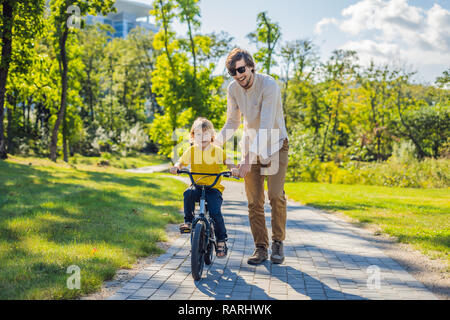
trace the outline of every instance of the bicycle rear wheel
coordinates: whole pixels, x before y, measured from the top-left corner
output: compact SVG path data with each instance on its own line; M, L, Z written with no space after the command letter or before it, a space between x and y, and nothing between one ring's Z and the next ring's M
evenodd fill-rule
M207 241L205 234L205 225L203 221L199 221L195 226L193 233L191 248L191 269L193 278L197 281L201 278L204 265L205 245L205 241Z

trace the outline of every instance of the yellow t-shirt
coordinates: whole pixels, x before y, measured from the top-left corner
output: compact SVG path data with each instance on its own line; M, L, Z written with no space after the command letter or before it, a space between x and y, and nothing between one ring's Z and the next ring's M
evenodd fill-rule
M210 145L206 150L202 150L202 148L194 145L190 147L187 151L185 151L178 162L184 166L191 165L191 172L210 173L220 173L226 159L226 154L223 149L215 145ZM193 175L193 178L197 185L209 185L213 183L216 178L215 176ZM220 177L216 185L213 187L223 193L224 187L221 183L222 177Z

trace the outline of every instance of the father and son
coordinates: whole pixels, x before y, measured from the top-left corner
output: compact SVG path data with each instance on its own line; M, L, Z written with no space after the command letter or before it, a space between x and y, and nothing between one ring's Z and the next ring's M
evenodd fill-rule
M277 83L271 76L255 72L255 65L252 55L245 50L235 48L229 54L226 61L226 68L234 80L229 85L227 91L227 121L217 137L211 122L205 118L198 118L194 123L190 132L191 146L170 170L171 174L176 174L178 170L190 165L192 172L211 173L219 173L223 164L231 169L233 176L244 178L245 188L248 204L249 221L255 245L255 252L247 259L248 264L257 265L268 259L269 240L264 211L265 194L264 189L264 181L267 176L268 196L271 208L272 243L270 260L277 265L284 262L283 242L285 238L286 220L286 200L284 190L285 177L288 164L288 138L283 113L280 88ZM218 258L224 258L227 254L227 232L221 211L223 187L220 182L213 188L206 191L206 199L210 215L213 220L215 233L217 241L216 254ZM241 124L241 114L243 118L242 161L236 166L227 157L221 146L232 137ZM189 231L194 217L195 202L200 198L201 191L192 186L184 192L184 223L179 226L182 233ZM210 185L216 177L208 176L196 176L197 184Z

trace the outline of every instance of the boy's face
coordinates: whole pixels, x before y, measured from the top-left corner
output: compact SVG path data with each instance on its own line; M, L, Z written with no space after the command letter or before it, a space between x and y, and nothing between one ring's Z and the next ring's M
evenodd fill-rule
M194 143L203 147L207 147L211 142L212 136L210 131L208 130L204 131L201 129L197 129L195 130L194 131Z

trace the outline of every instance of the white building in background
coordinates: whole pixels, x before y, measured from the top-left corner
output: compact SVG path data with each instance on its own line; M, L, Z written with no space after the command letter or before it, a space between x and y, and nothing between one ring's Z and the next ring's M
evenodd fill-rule
M150 15L149 12L152 8L151 4L151 0L116 0L115 5L116 9L116 13L110 13L106 16L88 16L86 20L87 24L93 24L97 22L111 25L116 30L112 37L119 38L125 38L131 30L138 26L154 32L158 32L158 27L154 24L150 23L149 19Z

